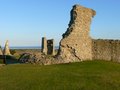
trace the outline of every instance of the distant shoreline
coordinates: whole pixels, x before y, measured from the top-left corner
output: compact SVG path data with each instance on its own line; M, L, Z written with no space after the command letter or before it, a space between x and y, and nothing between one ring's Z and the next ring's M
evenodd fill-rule
M17 46L13 47L10 47L10 49L41 49L41 47L37 46Z
M12 47L11 45L10 49L41 49L41 47L39 46L14 46ZM60 46L55 46L55 49L58 49L59 47Z

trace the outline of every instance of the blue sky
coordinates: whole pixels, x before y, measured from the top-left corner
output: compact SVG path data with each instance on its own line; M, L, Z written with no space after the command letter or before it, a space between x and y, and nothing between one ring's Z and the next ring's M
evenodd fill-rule
M94 9L97 13L95 17L93 19L91 26L91 30L90 34L92 38L101 39L120 39L120 1L118 0L0 0L0 45L2 45L3 46L6 40L9 40L10 44L10 46L40 46L41 44L41 37L45 36L49 39L54 38L55 40L55 45L58 45L59 42L62 37L62 35L66 30L67 29L70 18L70 9L71 11L73 5L75 4L79 4L84 6L90 8Z

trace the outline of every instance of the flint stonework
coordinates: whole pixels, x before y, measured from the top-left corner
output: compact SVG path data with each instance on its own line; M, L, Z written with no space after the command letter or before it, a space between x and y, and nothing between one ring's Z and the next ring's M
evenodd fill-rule
M94 17L96 13L94 10L87 8L84 7L79 5L74 5L72 10L71 11L71 19L69 23L69 26L67 30L63 35L63 37L61 41L60 40L60 45L58 53L58 57L66 61L66 62L70 62L86 60L92 60L92 40L90 36L89 36L91 20L92 20L92 17Z

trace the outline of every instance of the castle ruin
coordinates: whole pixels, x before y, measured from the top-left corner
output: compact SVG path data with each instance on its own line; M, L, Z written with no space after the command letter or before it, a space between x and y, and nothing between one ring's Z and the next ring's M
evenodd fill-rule
M90 36L89 35L90 30L90 26L92 18L93 17L95 16L96 12L94 10L87 8L84 7L79 5L74 5L72 10L71 11L71 19L69 23L69 26L67 30L63 35L63 39L60 42L60 46L59 50L58 57L65 60L66 62L77 61L88 60L92 60L92 40Z
M43 37L42 40L42 50L41 48L42 53L29 54L27 53L30 57L28 61L30 61L31 63L32 60L38 63L41 63L41 65L45 65L56 64L74 62L78 62L88 60L104 60L111 61L120 62L120 40L114 40L96 39L92 39L90 36L90 27L92 20L92 19L96 14L97 13L93 10L79 5L74 5L71 11L71 16L69 24L66 32L62 35L63 37L60 42L58 53L57 52L56 58L52 58L54 54L55 56L54 40L55 39L51 39L47 40L46 37ZM10 52L8 44L8 41L7 41L4 49L2 54L2 51L0 47L0 54L9 55L11 55ZM26 57L25 59L26 53L21 60L26 60ZM49 55L52 56L52 57L48 57L45 55ZM28 52L30 53L29 50Z
M55 54L54 43L54 39L51 39L47 40L46 37L43 37L42 40L42 53L46 55L54 55Z
M42 49L41 49L43 54L47 55L47 41L46 37L43 37L42 40Z
M74 5L72 10L71 11L71 18L68 26L69 26L67 30L63 35L63 37L61 41L60 42L59 50L58 53L57 58L61 60L64 60L64 62L75 62L89 60L102 60L113 61L120 62L120 40L110 40L96 39L96 40L91 38L90 35L90 26L92 19L96 14L97 13L93 10L79 5Z
M98 39L97 40L93 39L92 42L92 55L93 53L92 57L93 55L93 60L104 60L109 61L120 62L120 40L112 40Z

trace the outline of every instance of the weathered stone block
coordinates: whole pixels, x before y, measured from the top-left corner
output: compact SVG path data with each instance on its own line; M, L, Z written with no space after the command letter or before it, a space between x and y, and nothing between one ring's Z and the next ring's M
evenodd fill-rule
M54 55L55 54L54 45L54 39L51 39L47 40L47 50L48 48L47 53L49 55Z
M44 36L42 39L42 53L44 53L46 55L54 55L55 54L54 43L54 39L51 39L47 40Z
M42 40L42 54L43 52L46 56L47 54L47 41L46 37L43 37Z

